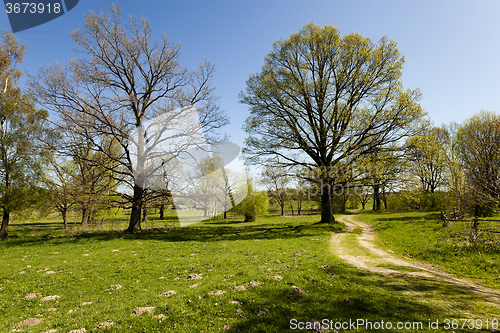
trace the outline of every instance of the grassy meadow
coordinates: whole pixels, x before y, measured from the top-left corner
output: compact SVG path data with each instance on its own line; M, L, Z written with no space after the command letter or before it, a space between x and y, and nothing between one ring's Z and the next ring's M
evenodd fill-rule
M123 232L128 216L120 212L106 220L104 225L84 230L74 226L64 231L59 217L51 215L47 218L15 220L10 227L10 238L0 243L2 258L0 279L0 332L225 332L290 332L290 321L294 319L305 322L327 319L338 322L360 319L375 321L418 322L448 318L493 318L495 311L477 296L466 295L455 288L431 281L407 276L398 278L369 273L349 266L333 255L329 241L332 233L341 232L343 226L340 222L333 225L315 224L319 219L318 215L291 216L283 217L272 215L260 217L253 223L244 223L242 217L232 216L227 220L212 219L180 229L172 213L162 222L153 213L143 233L131 234ZM369 213L356 216L374 224L381 243L407 256L432 262L430 248L443 232L431 213L373 214ZM446 302L422 298L419 292L433 289L438 299L446 295ZM19 326L28 319L38 319L38 326ZM404 332L422 332L418 327ZM360 328L355 332L368 332L372 330ZM466 256L459 253L460 260L466 260ZM468 272L456 270L459 275ZM492 285L494 280L484 279Z

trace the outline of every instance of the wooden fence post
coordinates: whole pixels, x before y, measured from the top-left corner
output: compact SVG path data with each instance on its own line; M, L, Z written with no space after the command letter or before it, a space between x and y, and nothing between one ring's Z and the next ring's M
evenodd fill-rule
M478 220L478 216L475 216L475 218L473 220L472 230L474 239L477 238L478 234L478 227L479 223Z
M445 211L441 211L442 227L449 227L451 224L449 220L444 212Z

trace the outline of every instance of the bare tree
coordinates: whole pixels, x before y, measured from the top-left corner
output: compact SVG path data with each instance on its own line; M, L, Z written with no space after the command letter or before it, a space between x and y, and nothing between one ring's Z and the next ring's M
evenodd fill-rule
M46 186L51 194L51 201L54 206L61 214L63 221L63 228L68 229L68 223L67 216L69 211L75 204L74 196L76 191L76 187L72 175L72 170L74 167L71 162L65 161L59 161L52 155L49 160L49 166L45 169L44 178L44 182Z
M120 165L120 170L114 170L131 191L121 194L124 200L130 203L132 211L127 231L140 231L140 220L145 191L145 182L134 174L134 157L145 153L142 149L158 142L158 134L147 123L161 115L165 124L181 121L190 106L196 105L200 123L192 125L185 123L183 129L172 135L171 139L183 136L188 138L202 129L209 139L215 139L215 131L228 123L226 116L215 104L216 99L211 81L215 67L207 62L201 63L197 69L191 71L179 65L180 46L173 44L164 34L159 42L152 40L152 30L147 19L131 17L127 23L121 23L121 11L117 5L111 5L109 14L91 12L86 15L85 28L70 32L77 46L75 50L83 57L74 59L65 67L55 65L43 68L29 82L31 92L45 108L68 120L63 123L72 125L65 129L84 135L91 143L91 148L105 154ZM121 153L118 157L109 155L103 147L103 137L112 137L121 146ZM144 145L139 152L134 152L134 142L130 142L130 134L137 131ZM177 154L190 148L189 144L180 144L173 155L164 158L171 159Z
M279 167L267 165L262 173L261 182L266 186L269 196L277 202L280 207L281 211L281 216L284 216L285 214L284 208L286 203L289 199L288 193L287 186L290 181L290 177L287 175L286 171ZM293 208L292 210L292 216L293 214Z

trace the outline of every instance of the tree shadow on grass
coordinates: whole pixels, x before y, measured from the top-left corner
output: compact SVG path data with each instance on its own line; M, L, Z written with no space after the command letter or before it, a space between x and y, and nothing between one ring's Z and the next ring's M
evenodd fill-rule
M290 287L283 286L277 289L263 288L257 300L263 303L241 304L242 312L249 314L248 318L231 327L231 331L238 332L281 332L291 330L290 320L295 319L302 322L313 321L331 320L335 322L347 322L362 319L374 322L389 321L393 323L402 322L421 322L424 329L404 330L411 332L421 332L427 329L428 321L445 318L456 318L457 311L469 312L472 310L470 301L479 297L470 294L467 290L429 279L406 277L395 278L356 270L351 267L338 266L331 270L337 275L337 281L332 281L333 286L325 288L323 284L305 286L308 296L292 296ZM372 332L377 330L358 327L355 332ZM267 308L270 312L258 317L259 309ZM443 301L442 305L438 304L428 297L436 297ZM400 283L403 278L406 284ZM328 279L327 275L322 279Z
M74 243L88 240L107 241L117 239L144 240L155 240L167 242L213 242L258 239L285 239L309 236L317 237L318 233L329 232L340 232L344 225L340 223L315 225L314 222L286 221L289 223L264 223L260 222L250 223L242 223L238 222L234 223L220 224L220 221L208 221L187 227L159 228L148 230L133 234L122 231L98 231L71 233L62 233L55 228L51 229L45 229L43 235L30 236L33 231L30 224L17 225L16 233L22 235L18 237L11 237L6 241L0 242L0 246L9 247L32 245L49 242L53 244ZM54 224L35 223L36 230L43 230L43 228L49 228Z
M236 225L249 223L242 220L239 221L235 220L228 219L226 220L211 220L207 222L204 222L205 225Z
M404 330L410 332L421 332L427 330L428 321L445 318L456 318L456 311L471 311L470 298L476 298L464 289L431 280L409 277L404 277L404 284L401 283L401 279L357 270L351 266L339 265L318 275L319 282L299 286L307 292L308 296L296 296L291 293L292 287L286 284L281 284L277 288L263 286L255 297L255 302L237 305L243 312L244 318L231 326L230 332L277 332L292 331L291 320L295 319L302 322L321 321L328 318L328 323L355 321L361 319L373 322L391 321L395 326L397 322L422 322L422 328ZM371 332L378 331L361 326L351 330L357 332ZM444 304L437 304L425 296L440 298ZM454 308L450 310L450 303L454 303ZM331 278L332 272L337 277ZM332 286L327 283L323 281L331 282Z
M10 232L9 237L20 237L18 233L25 235L32 233L36 233L41 232L43 233L52 232L62 229L63 223L59 224L51 222L38 222L34 223L11 224L9 228L15 227L16 231L15 233Z

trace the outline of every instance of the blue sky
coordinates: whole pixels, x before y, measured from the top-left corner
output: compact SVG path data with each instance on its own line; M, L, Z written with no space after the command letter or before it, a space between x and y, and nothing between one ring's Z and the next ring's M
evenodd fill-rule
M226 128L226 132L231 135L231 141L242 146L245 135L241 128L243 122L249 114L247 106L238 103L238 94L245 89L245 82L251 72L259 72L265 56L272 48L273 42L281 38L286 38L312 20L319 25L335 25L343 35L355 31L376 41L385 35L397 42L399 50L406 58L403 79L404 86L408 88L420 87L423 94L421 104L434 122L438 125L452 121L461 121L483 109L500 112L500 100L498 96L500 73L499 57L500 51L500 24L497 17L500 12L500 1L367 1L357 0L345 1L301 0L273 1L193 1L148 0L118 2L125 16L132 15L149 17L156 38L163 32L175 42L182 45L181 65L193 67L205 59L215 64L217 71L214 81L220 100L220 105L231 117L231 125ZM84 25L84 12L106 10L113 1L81 0L79 4L67 14L43 25L17 34L20 42L28 46L23 69L33 73L40 67L55 62L66 64L75 54L70 49L75 46L68 32ZM0 12L0 28L10 30L7 13Z

